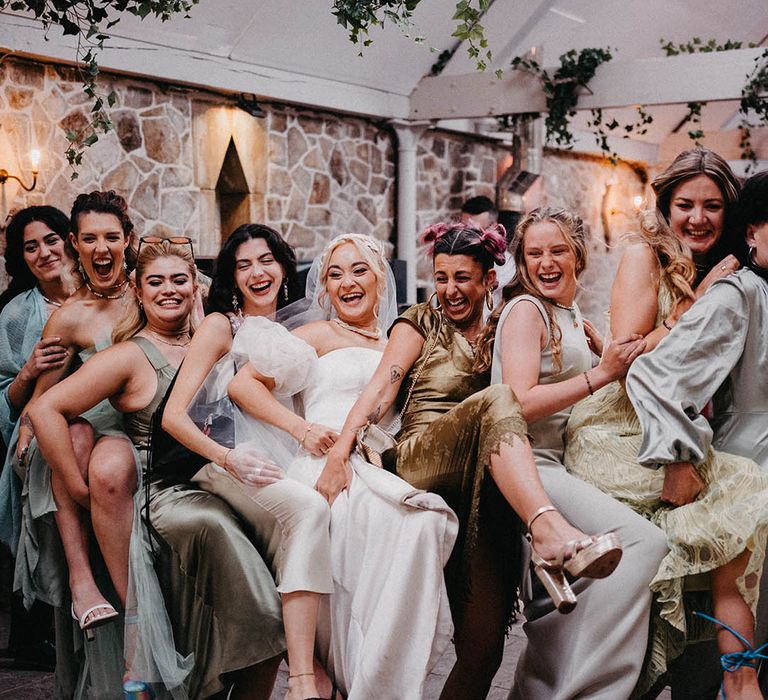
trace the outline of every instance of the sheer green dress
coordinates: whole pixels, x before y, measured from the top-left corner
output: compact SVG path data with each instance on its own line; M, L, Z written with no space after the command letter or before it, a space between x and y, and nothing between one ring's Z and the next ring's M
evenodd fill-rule
M487 473L491 454L498 453L499 444L517 439L527 440L527 426L520 406L510 388L503 385L489 386L490 373L477 374L473 373L474 351L462 334L438 311L424 303L409 308L395 323L408 323L426 340L421 354L402 386L403 400L414 376L419 375L404 415L396 449L396 474L414 486L439 494L457 514L459 521L459 536L446 569L446 579L454 620L458 623L470 586L468 564L480 532L493 549L494 559L501 568L509 592L508 615L513 614L520 577L520 524L513 510L504 499Z

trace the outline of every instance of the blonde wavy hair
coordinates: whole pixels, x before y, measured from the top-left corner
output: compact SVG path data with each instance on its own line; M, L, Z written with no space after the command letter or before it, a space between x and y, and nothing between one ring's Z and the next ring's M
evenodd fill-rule
M639 233L631 233L623 238L629 243L646 243L653 250L659 263L660 283L666 286L671 295L673 304L671 312L675 311L680 303L688 299L695 300L695 294L692 287L696 274L696 267L692 259L691 253L687 245L674 234L658 211L647 210L641 213Z
M337 236L328 243L322 254L319 274L320 288L318 292L318 300L321 306L324 306L327 295L327 283L331 257L336 249L345 244L350 243L356 247L362 259L370 268L376 279L377 302L374 310L374 314L377 324L379 320L379 305L385 294L387 282L387 261L382 243L367 235L355 233L349 233Z
M166 240L160 243L141 246L135 269L135 284L137 289L141 289L141 283L147 267L156 260L172 256L181 259L185 264L192 280L196 282L197 270L190 246L186 244L175 244ZM147 325L147 317L135 294L131 294L125 311L113 330L112 337L113 343L122 342L134 336ZM190 318L190 334L193 334L199 323L195 303Z
M568 209L551 207L541 207L533 210L521 219L515 230L514 254L516 269L515 276L510 284L504 290L504 299L509 300L520 295L527 294L546 302L544 306L549 322L551 351L556 367L561 368L561 348L562 332L556 320L551 301L541 295L528 273L524 255L524 236L532 225L540 223L551 223L559 229L576 260L575 272L577 277L587 268L588 252L585 227L582 219ZM479 339L474 369L477 372L489 371L492 363L494 341L499 319L505 305L500 305L489 317Z

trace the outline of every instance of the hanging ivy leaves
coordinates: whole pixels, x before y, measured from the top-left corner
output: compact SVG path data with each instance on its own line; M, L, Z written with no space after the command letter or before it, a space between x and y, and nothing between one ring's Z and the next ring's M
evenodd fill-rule
M152 15L163 21L183 12L185 17L198 0L0 0L0 11L6 9L29 12L48 30L53 27L60 27L63 34L77 37L76 61L84 92L92 101L90 121L79 131L70 130L66 134L69 146L65 153L68 162L72 169L72 180L78 177L77 168L82 162L85 149L97 142L101 133L106 133L115 127L109 118L105 104L111 108L117 99L114 90L106 95L99 91L98 83L99 69L97 57L109 36L104 33L117 24L123 12L142 18Z

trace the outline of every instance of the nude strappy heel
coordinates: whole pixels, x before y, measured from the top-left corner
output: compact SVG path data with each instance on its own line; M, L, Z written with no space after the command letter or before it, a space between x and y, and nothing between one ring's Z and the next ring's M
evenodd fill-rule
M544 585L560 613L566 614L574 609L577 600L564 574L564 571L576 578L580 577L597 579L609 576L617 568L622 556L621 542L614 533L606 533L592 537L588 536L579 540L571 540L565 544L556 558L550 561L544 560L534 549L531 528L534 521L541 515L547 512L558 512L554 505L544 505L532 515L527 524L527 537L531 545L531 557L535 572Z
M535 520L544 513L557 510L553 505L547 505L540 508L528 519L526 537L530 543L531 555L531 561L534 571L544 586L548 594L551 598L558 612L565 614L572 612L576 607L577 599L564 575L562 565L543 559L534 548L531 528Z

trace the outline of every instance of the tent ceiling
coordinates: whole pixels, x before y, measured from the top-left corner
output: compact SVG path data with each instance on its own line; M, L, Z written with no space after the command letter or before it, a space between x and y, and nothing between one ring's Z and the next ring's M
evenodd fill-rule
M416 44L392 24L372 30L373 43L361 57L331 13L331 3L290 0L203 0L191 11L191 19L176 18L166 23L127 17L118 24L101 60L104 68L234 92L252 92L265 98L387 118L408 118L409 97L435 61L439 51L455 47L449 0L422 0L415 13L414 32L425 36L423 44ZM494 0L483 23L498 66L507 66L510 59L536 45L542 52L545 64L554 64L560 54L572 48L612 47L617 61L662 56L659 39L686 42L695 36L763 43L768 35L768 7L764 0L734 0L728 3L710 0L644 0ZM0 16L0 47L52 60L73 60L73 42L51 30L47 43L37 23L7 12ZM681 105L654 107L655 123L643 140L657 143L675 129L687 110ZM704 113L705 128L719 129L733 116L735 103L711 104ZM443 73L460 75L475 71L462 45L456 52Z

